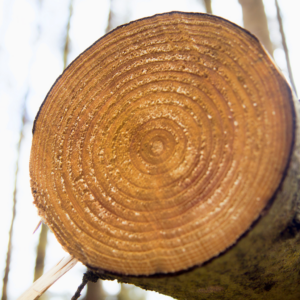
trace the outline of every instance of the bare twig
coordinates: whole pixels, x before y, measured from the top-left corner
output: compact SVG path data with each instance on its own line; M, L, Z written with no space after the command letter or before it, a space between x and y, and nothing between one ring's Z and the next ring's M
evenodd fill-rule
M24 98L23 106L22 119L22 120L19 139L17 147L17 157L16 162L15 177L14 182L13 199L12 216L10 228L9 233L8 247L7 250L6 263L3 280L2 296L1 299L3 300L7 300L7 286L10 268L11 256L12 244L12 240L14 224L15 219L16 215L17 193L18 176L20 159L20 151L23 138L24 134L24 130L26 121L26 102L28 94L28 92L27 92Z
M284 49L287 67L288 72L291 85L296 94L297 94L297 92L293 77L290 61L289 57L289 53L286 41L285 33L284 32L282 19L281 15L281 11L277 0L275 0L275 2L277 13L277 17L279 25L282 42L283 49Z
M77 290L71 299L72 300L77 300L81 295L81 293L83 289L87 283L88 281L83 279L81 284L78 286Z
M211 0L203 0L205 5L206 11L207 13L212 14L212 11Z
M107 26L105 32L106 33L107 33L113 29L113 23L112 25L113 15L113 0L110 0L110 8L108 18Z
M47 237L48 229L47 225L43 224L42 225L42 226L39 239L39 243L37 248L37 252L35 268L34 277L34 281L35 281L40 277L42 276L44 269L44 264L46 249L47 241Z
M46 273L41 276L38 280L33 283L31 287L20 296L17 300L32 300L36 299L40 296L54 283L62 276L72 268L73 268L78 261L73 257L69 255L69 256L63 259L55 266Z
M243 14L243 21L244 27L252 33L256 35L264 46L268 51L271 56L273 56L273 45L270 38L267 19L264 8L263 0L238 0L242 8Z
M33 232L33 234L38 230L42 223L42 221L41 219L35 228Z
M29 121L27 117L26 104L30 90L29 87L24 97L23 105L22 120L19 139L17 147L17 155L15 175L14 183L13 198L13 211L10 229L9 232L9 237L5 269L4 273L3 282L2 295L1 300L7 300L7 286L10 268L11 254L12 243L12 239L14 223L16 215L17 193L18 174L19 170L20 151L24 134L25 124ZM36 47L34 51L30 61L28 70L30 70L34 60L35 55L34 54L36 51ZM40 37L40 30L38 30L38 34L36 39L34 42L35 46ZM40 6L42 1L40 0ZM8 22L4 22L5 25ZM27 83L28 87L30 85ZM36 27L39 28L39 26Z
M70 25L73 9L73 0L70 0L69 9L69 14L67 26L65 42L63 58L63 69L65 69L67 65L67 61L69 52L69 45L70 39L69 37Z
M98 281L99 277L94 273L92 271L88 270L84 275L82 281L83 282L79 285L77 290L74 295L71 299L72 300L77 300L80 296L82 291L85 286L89 281L94 283Z

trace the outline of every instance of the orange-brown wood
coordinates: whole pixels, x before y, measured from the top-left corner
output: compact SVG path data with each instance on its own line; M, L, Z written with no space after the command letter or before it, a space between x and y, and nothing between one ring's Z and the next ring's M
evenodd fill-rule
M248 32L221 18L204 14L173 12L139 20L120 27L104 36L77 58L56 81L47 96L35 120L30 165L31 185L35 203L41 216L67 251L88 266L121 274L140 275L175 272L205 262L234 244L259 216L280 184L289 161L294 135L294 111L289 88L258 40Z

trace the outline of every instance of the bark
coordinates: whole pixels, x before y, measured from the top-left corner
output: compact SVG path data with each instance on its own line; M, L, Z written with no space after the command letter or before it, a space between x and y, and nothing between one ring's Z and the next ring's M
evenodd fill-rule
M272 43L270 39L269 32L266 15L264 9L263 0L239 0L240 5L241 3L243 14L243 19L244 27L259 38L259 39L271 55L273 56L273 47Z
M296 138L289 166L286 172L286 176L276 194L261 216L235 245L217 257L212 259L203 265L184 272L168 275L141 277L133 277L123 276L106 273L98 274L99 278L112 280L116 279L121 282L131 283L148 290L154 290L160 293L172 296L177 299L225 299L231 300L246 299L295 300L300 299L300 197L300 147L299 124L300 110L298 100L294 97L297 117L296 124Z

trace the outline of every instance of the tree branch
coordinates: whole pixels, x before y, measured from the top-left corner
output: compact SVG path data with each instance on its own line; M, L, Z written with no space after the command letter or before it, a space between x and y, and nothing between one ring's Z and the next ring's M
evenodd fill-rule
M297 92L293 77L292 70L289 57L289 53L286 41L285 33L284 32L282 19L281 15L281 11L277 0L275 0L276 7L277 13L277 17L279 25L282 42L283 49L284 49L287 67L288 72L289 76L290 82L295 93L297 94Z
M21 146L24 134L24 129L26 121L26 102L28 94L28 92L27 92L24 98L23 106L22 119L22 120L19 139L17 147L17 156L15 174L14 186L13 195L13 199L12 216L10 228L9 233L8 247L7 248L6 263L3 280L2 296L1 299L3 300L7 300L7 286L10 268L11 257L12 245L12 239L13 233L14 223L16 216L17 194L18 175L19 171L20 153Z
M203 0L205 5L206 11L207 13L212 14L212 11L211 0Z

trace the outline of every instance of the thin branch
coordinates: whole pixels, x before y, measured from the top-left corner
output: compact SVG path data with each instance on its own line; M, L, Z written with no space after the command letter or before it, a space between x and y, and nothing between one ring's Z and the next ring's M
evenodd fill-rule
M204 2L206 10L207 13L212 14L212 11L211 0L204 0Z
M77 300L81 295L81 293L84 288L88 282L86 279L85 281L83 277L82 283L78 286L77 290L71 299L72 300Z
M26 102L28 94L28 92L27 92L24 98L22 116L22 120L19 139L17 147L17 157L16 161L15 178L14 180L13 199L12 216L10 228L9 233L8 246L7 248L6 263L3 280L2 296L1 299L3 300L7 300L7 287L10 268L11 257L12 247L12 241L14 224L16 216L17 194L18 177L19 169L20 157L20 153L22 142L24 135L24 131L26 120L27 122L26 115Z
M82 283L78 286L77 290L74 295L71 299L72 300L77 300L81 295L81 293L86 284L90 281L95 283L96 282L98 281L99 277L92 272L93 271L88 270L84 275L82 281Z
M27 114L26 107L26 103L30 90L29 87L24 97L23 105L22 120L19 139L17 147L17 153L16 166L14 183L13 198L13 211L10 229L9 232L8 248L7 251L6 263L3 280L2 296L1 299L6 300L7 298L7 287L10 268L12 241L14 223L16 216L17 193L18 175L19 170L20 152L21 147L24 134L25 125L29 120ZM31 57L28 70L30 70L33 63L35 57L35 53L37 48L35 48ZM37 25L38 31L37 29L38 34L34 43L36 45L41 33ZM40 0L40 8L42 3L42 0ZM29 86L29 83L26 84Z
M263 0L238 0L242 8L243 16L243 21L244 27L252 33L256 35L272 57L273 55L273 45L270 38L267 19L264 7Z
M41 230L39 239L39 243L37 249L37 253L35 267L34 277L34 281L35 281L40 277L41 277L44 271L44 263L46 251L47 239L48 229L47 225L43 224L42 223Z
M69 9L69 14L67 26L65 42L64 48L63 59L63 69L65 69L67 65L67 61L69 52L69 45L70 39L69 34L70 28L70 24L73 11L73 0L70 0Z
M43 222L41 219L35 228L33 232L33 234L37 231L42 224Z
M73 257L69 255L69 256L59 261L60 262L56 265L46 273L42 275L39 279L32 284L30 288L23 293L17 300L33 300L38 298L39 297L52 285L61 277L72 268L73 268L78 261Z
M106 33L107 33L113 29L113 22L112 24L113 16L113 0L110 0L110 8L108 18L107 26L105 32Z
M287 46L285 34L284 32L282 19L281 15L281 11L277 0L275 0L275 2L277 13L277 17L279 25L283 48L285 53L286 62L289 76L290 82L294 91L296 91L295 92L297 96L297 92L293 77L290 61L288 48Z

